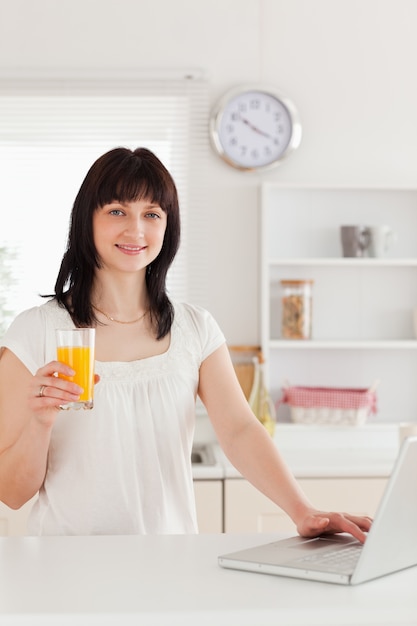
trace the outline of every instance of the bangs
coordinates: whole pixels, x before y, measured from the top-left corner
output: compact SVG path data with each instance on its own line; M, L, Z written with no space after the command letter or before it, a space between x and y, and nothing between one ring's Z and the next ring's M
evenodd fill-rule
M158 205L167 213L175 200L176 194L176 188L169 176L161 182L161 172L155 172L152 167L148 167L144 159L136 158L123 163L118 167L109 168L102 177L96 191L96 208L100 207L113 202L127 203L145 199Z

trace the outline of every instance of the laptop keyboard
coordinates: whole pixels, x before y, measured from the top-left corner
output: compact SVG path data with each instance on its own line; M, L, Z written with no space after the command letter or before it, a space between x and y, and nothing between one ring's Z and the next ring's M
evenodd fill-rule
M297 565L301 565L312 568L317 567L328 569L329 571L344 572L353 571L361 552L363 546L359 544L343 547L336 550L322 550L313 552L305 556L299 558L294 561Z

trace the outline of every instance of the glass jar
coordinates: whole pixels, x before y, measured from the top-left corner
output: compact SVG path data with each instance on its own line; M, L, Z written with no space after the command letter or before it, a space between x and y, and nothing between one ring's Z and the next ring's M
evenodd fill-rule
M255 372L254 357L259 357L261 350L260 346L254 345L230 345L228 347L238 379L246 398L248 401L253 385Z
M281 301L282 305L282 322L281 326L282 332L282 337L286 339L311 339L312 331L312 280L281 280L282 297Z

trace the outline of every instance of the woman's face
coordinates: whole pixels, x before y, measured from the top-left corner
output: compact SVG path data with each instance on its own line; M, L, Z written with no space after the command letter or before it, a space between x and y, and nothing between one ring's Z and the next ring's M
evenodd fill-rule
M123 272L137 272L146 268L158 255L162 248L167 222L167 216L160 206L144 199L131 202L120 202L116 201L97 209L93 214L93 231L94 243L103 268Z

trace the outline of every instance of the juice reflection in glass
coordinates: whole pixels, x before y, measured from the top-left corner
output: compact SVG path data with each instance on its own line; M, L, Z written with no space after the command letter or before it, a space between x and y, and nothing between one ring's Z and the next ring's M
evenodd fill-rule
M79 328L75 329L56 330L57 352L57 360L66 364L75 371L75 375L70 377L59 374L61 378L74 382L83 388L83 392L77 402L71 402L59 407L63 409L89 409L93 408L94 381L95 339L95 329L91 328Z

